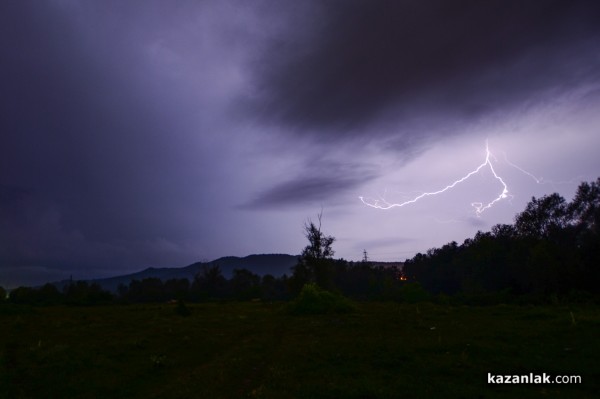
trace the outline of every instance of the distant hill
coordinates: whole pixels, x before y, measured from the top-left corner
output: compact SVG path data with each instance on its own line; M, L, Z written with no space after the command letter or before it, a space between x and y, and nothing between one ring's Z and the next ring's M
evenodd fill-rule
M187 266L179 268L149 268L135 273L107 278L90 280L90 282L99 284L103 289L115 292L120 284L128 285L133 280L141 280L147 278L158 278L164 281L171 279L177 279L186 278L190 280L205 267L219 266L224 276L229 279L232 275L234 269L246 269L261 276L269 274L279 278L285 274L291 275L291 268L297 264L298 260L298 256L282 254L264 254L262 255L250 255L242 258L231 256L225 257L209 262L197 262ZM61 282L53 283L60 289L70 281L66 280Z

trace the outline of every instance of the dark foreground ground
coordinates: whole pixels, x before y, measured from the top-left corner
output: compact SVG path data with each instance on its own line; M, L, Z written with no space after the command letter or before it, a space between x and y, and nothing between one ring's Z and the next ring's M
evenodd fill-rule
M429 398L437 397L464 398L527 397L562 398L594 398L600 391L600 310L596 307L453 307L427 304L403 305L392 303L359 303L357 312L343 315L291 316L281 311L282 305L257 303L190 304L191 316L183 317L174 313L175 305L31 308L0 305L0 397L13 398ZM561 375L581 375L583 383L576 385L487 385L487 372L503 374L551 373Z

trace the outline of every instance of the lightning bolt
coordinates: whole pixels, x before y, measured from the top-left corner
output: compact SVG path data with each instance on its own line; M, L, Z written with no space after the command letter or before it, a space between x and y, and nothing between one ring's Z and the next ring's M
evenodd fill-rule
M539 178L515 164L510 161L509 160L506 154L507 153L503 153L505 161L507 164L518 170L524 174L530 177L538 184L545 184L543 176Z
M541 185L550 184L555 190L557 185L579 184L581 181L586 179L586 177L582 175L576 177L569 180L562 180L558 181L552 180L548 180L543 177L538 177L519 166L510 161L505 153L503 153L505 162L510 166L518 170L532 179L538 184Z
M361 196L359 198L364 204L373 208L384 210L400 207L412 204L426 197L438 195L443 193L453 188L459 184L467 180L472 176L478 173L483 169L488 167L495 179L499 181L502 186L502 190L498 196L493 200L485 205L480 202L474 202L470 204L475 208L475 212L478 217L486 210L490 208L495 204L509 196L509 192L508 187L504 180L496 173L491 160L497 161L494 155L490 152L488 143L486 140L486 154L484 162L475 169L456 181L437 191L429 192L425 192L412 199L399 203L390 203L383 199L372 199Z

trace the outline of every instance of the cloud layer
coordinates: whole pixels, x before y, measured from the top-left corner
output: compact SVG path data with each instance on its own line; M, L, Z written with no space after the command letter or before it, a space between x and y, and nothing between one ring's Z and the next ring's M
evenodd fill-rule
M429 117L473 118L507 107L518 107L546 90L568 87L598 78L598 49L600 6L592 1L554 1L541 3L532 1L462 1L384 2L346 1L342 2L314 2L313 7L291 20L287 36L275 38L266 49L256 70L257 108L266 110L263 117L271 122L288 126L299 133L312 132L347 136L352 133L363 133L381 118L418 123L424 113Z

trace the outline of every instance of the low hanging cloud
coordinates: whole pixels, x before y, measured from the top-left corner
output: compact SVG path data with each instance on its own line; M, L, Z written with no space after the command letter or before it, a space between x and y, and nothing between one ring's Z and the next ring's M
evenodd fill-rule
M331 196L338 195L343 192L347 192L363 183L362 179L347 176L343 177L307 176L280 183L262 192L253 200L242 206L242 209L262 209L277 208L289 206L312 204L322 202L329 199Z
M268 209L310 205L321 205L344 194L348 193L376 177L377 173L370 167L366 165L346 163L326 162L317 162L305 168L301 174L292 179L276 183L258 193L255 198L241 206L242 209Z

